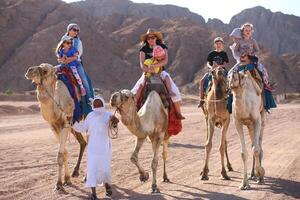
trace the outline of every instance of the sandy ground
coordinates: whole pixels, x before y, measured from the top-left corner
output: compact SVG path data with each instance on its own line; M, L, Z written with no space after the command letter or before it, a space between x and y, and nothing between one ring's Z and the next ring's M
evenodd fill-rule
M198 178L204 162L204 147L206 130L203 115L195 105L188 105L183 107L183 113L187 118L184 122L183 132L172 138L169 147L169 158L167 164L168 175L173 183L162 183L162 162L160 158L158 174L158 185L162 194L150 195L151 179L145 183L139 182L137 170L129 159L134 146L134 138L124 126L120 125L119 137L113 141L113 159L112 163L113 181L113 194L112 199L248 199L300 199L300 194L300 104L280 105L272 114L268 115L263 144L264 154L263 165L266 171L265 185L260 185L250 180L251 190L241 192L238 188L242 179L242 161L240 155L240 143L233 123L231 123L228 135L229 155L234 171L227 174L232 178L228 181L220 180L220 157L218 149L220 138L220 131L216 130L213 141L213 148L210 160L210 180L202 181ZM86 158L84 154L80 177L72 179L73 185L66 187L66 194L59 194L53 191L57 176L57 170L56 157L58 149L58 145L46 122L42 119L41 115L33 110L31 114L16 114L11 110L10 114L0 113L0 199L44 199L86 199L90 191L81 183L86 167ZM150 143L145 143L140 153L139 159L147 171L151 172L151 163L152 153ZM72 135L68 144L71 170L75 164L79 147ZM11 102L1 102L0 105L30 106L37 102L18 103ZM104 190L101 186L97 188L98 197L104 197ZM247 137L248 152L250 153L249 137ZM249 169L251 165L251 159L248 159Z

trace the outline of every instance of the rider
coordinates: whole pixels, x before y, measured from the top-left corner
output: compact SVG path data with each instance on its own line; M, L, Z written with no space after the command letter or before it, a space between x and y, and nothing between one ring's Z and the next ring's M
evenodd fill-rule
M76 58L78 62L77 70L80 77L82 81L82 83L85 89L86 95L82 96L81 99L81 104L82 110L85 116L90 112L92 111L92 109L89 103L89 99L94 97L94 93L92 84L90 79L83 67L82 60L81 60L83 52L83 46L82 41L81 41L79 36L80 28L78 24L72 23L67 26L67 31L62 38L66 36L70 36L72 38L73 46L77 51L78 52L78 56Z
M234 29L232 33L230 34L233 38L234 39L233 50L233 55L238 58L236 63L239 63L239 59L241 55L245 54L249 55L249 57L251 61L254 65L262 74L263 81L264 83L264 87L268 90L272 91L273 90L271 85L269 81L269 77L266 69L262 64L258 62L258 58L257 55L259 51L259 47L256 41L252 36L253 32L254 32L253 25L250 23L245 23L239 28ZM239 33L240 30L240 35Z
M141 35L142 48L140 50L140 66L143 71L146 72L154 73L154 69L158 66L161 70L160 74L160 77L165 81L169 79L171 87L171 90L174 95L170 97L174 103L178 119L185 119L185 118L181 113L180 104L181 100L181 96L178 88L173 81L170 76L165 70L164 66L168 63L168 58L167 47L162 41L163 37L161 32L156 31L152 29L148 29L147 33ZM144 64L146 59L149 59L153 57L153 50L155 46L159 46L164 49L165 55L164 59L160 60L157 64L153 64L149 67L148 67ZM145 77L144 72L143 74L137 82L131 92L135 94L135 99L138 100L141 95L142 89L145 81Z
M82 83L81 77L79 76L77 68L78 68L79 63L77 60L77 58L79 54L77 50L72 46L72 38L68 36L64 36L58 44L56 49L57 59L60 64L60 66L65 66L69 68L72 72L76 80L80 87L80 91L82 96L84 96L86 95L86 91Z
M209 54L207 58L207 65L209 69L209 70L213 69L218 66L220 66L224 68L226 71L226 64L228 64L229 60L227 54L224 50L224 42L222 38L220 37L216 37L214 40L214 44L215 50L214 50L211 52ZM210 72L207 72L202 78L200 81L200 102L198 106L201 107L204 105L204 98L208 85L209 81L211 80L211 76Z

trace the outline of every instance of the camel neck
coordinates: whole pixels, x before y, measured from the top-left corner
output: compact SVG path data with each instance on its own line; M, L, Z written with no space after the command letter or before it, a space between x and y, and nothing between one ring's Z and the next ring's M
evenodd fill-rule
M137 137L140 138L144 138L147 136L143 132L140 119L137 113L137 111L134 104L126 111L121 110L121 119L122 121L132 133L133 134Z

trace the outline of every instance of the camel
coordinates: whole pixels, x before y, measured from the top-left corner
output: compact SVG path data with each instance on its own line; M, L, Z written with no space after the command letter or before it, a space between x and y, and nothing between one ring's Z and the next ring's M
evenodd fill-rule
M221 156L221 163L222 167L221 172L222 177L225 181L230 179L226 171L224 161L224 152L227 159L227 167L229 171L233 171L231 164L228 157L227 148L227 142L226 137L230 121L230 115L227 109L227 84L225 74L225 70L221 67L217 67L212 70L212 86L210 91L208 92L206 101L202 108L205 116L207 129L207 138L205 148L206 151L205 162L203 169L201 173L201 180L208 180L208 173L209 171L208 164L210 152L212 148L212 140L215 126L221 128L222 128L222 132L221 141L219 149Z
M153 152L154 153L151 167L152 167L153 176L152 185L152 193L158 193L160 192L157 186L156 181L156 175L158 163L158 157L159 149L162 142L163 144L163 151L162 155L163 157L164 167L163 182L169 182L166 171L166 166L167 152L169 137L167 133L168 121L168 111L164 106L158 93L154 91L151 91L141 109L137 112L136 104L134 100L134 95L128 90L122 90L111 95L110 106L117 108L118 112L120 113L122 122L130 131L136 138L136 142L134 150L131 156L131 162L136 165L140 174L140 181L147 181L149 177L149 173L145 171L138 161L138 154L144 142L147 137L151 140Z
M264 177L265 171L262 165L262 158L263 154L262 145L262 140L263 132L265 124L265 112L263 108L262 89L253 77L249 71L239 72L234 70L229 76L229 84L233 94L233 115L236 128L239 135L240 140L241 144L241 155L243 162L244 171L242 183L239 189L246 190L250 188L249 182L247 176L247 152L245 144L245 140L243 130L243 124L247 127L250 137L252 143L253 159L253 166L251 176L253 176L254 170L254 166L255 164L256 175L258 178L258 183L260 184L264 182ZM249 63L249 59L246 57L244 62L241 58L241 63L244 65Z
M58 174L58 178L55 189L58 191L64 191L62 180L62 169L64 164L65 174L64 180L66 185L70 185L71 183L70 174L68 166L68 154L66 148L66 143L69 133L72 132L75 137L80 145L80 149L78 159L75 167L72 174L72 177L78 177L80 165L84 150L86 146L86 141L80 133L71 130L70 121L72 118L74 107L74 103L65 84L61 81L56 79L54 66L46 63L44 63L37 66L33 66L28 69L25 76L28 80L30 80L37 85L37 98L40 104L41 113L43 118L50 124L51 128L55 135L59 143L59 149L57 157L58 166L59 166Z

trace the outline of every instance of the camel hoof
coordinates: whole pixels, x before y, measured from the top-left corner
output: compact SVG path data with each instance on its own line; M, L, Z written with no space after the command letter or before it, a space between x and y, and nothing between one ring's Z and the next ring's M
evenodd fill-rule
M74 169L73 174L72 172L72 177L79 177L79 171Z
M231 180L231 178L227 175L222 175L221 178L221 180Z
M58 181L56 185L54 190L59 193L65 193L65 190L61 181Z
M158 189L156 184L152 184L152 192L150 193L160 193L160 190Z
M260 185L261 185L265 183L264 180L264 178L263 177L259 177L258 181L256 182Z
M228 165L227 167L229 172L233 172L234 171L231 165Z
M209 177L208 176L203 174L201 177L201 180L209 180Z
M250 185L247 183L248 184L243 184L238 188L241 190L246 190L250 189Z
M251 174L248 178L248 180L251 180L256 181L257 179L257 177L253 174Z
M164 177L163 180L163 182L170 183L170 180L166 177Z
M87 177L85 176L81 181L81 183L85 183L87 181Z
M146 182L149 178L149 174L147 171L145 174L141 174L140 177L139 177L141 182Z

